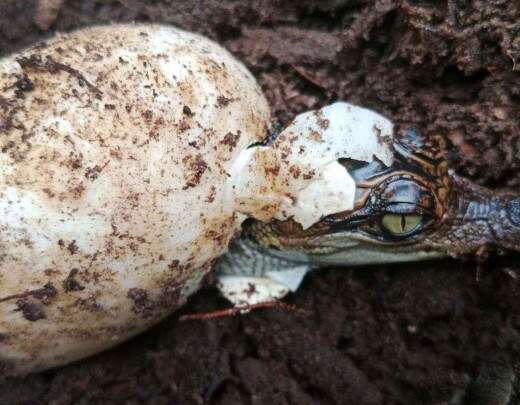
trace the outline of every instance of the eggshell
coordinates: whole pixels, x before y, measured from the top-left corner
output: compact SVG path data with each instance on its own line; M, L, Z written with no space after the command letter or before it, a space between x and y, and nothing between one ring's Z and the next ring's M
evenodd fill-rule
M179 307L199 285L216 257L223 253L245 216L236 213L228 192L229 170L239 152L265 137L270 113L268 106L252 75L223 48L203 37L171 27L156 25L120 25L90 28L60 36L0 61L0 275L0 362L7 373L24 373L67 363L112 346L149 327Z
M298 115L292 123L282 132L271 146L246 149L237 157L231 170L234 188L236 209L245 214L268 221L274 218L281 220L292 218L306 228L328 215L353 209L356 189L355 182L347 171L337 160L347 158L368 162L377 158L389 167L393 161L393 123L377 113L367 109L343 102L338 102L323 108Z

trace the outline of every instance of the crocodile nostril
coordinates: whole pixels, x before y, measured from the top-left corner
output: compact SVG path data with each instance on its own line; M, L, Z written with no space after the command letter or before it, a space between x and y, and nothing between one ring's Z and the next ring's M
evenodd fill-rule
M512 200L507 203L506 208L507 215L509 219L514 225L519 226L520 226L520 199L515 199L517 200Z

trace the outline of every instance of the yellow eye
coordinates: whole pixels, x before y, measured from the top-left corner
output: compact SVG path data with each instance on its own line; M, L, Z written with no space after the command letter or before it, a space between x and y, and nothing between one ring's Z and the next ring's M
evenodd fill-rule
M412 232L418 228L422 224L423 220L422 215L410 214L385 214L383 217L381 222L386 231L395 236L404 236Z

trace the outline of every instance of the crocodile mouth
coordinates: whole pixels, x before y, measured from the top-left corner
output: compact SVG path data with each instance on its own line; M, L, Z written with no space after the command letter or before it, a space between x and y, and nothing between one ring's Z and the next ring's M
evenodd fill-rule
M267 255L294 262L322 265L337 265L358 266L375 264L420 261L447 257L446 251L423 248L412 242L398 246L375 241L369 236L362 233L348 232L324 234L304 241L292 241L291 246L285 245L281 248L274 245L263 245L262 251Z

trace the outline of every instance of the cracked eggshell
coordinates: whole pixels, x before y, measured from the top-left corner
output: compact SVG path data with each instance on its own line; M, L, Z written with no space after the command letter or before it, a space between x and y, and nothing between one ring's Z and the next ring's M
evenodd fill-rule
M229 168L240 151L265 137L270 113L266 101L251 74L224 49L204 37L161 25L116 25L90 28L60 36L22 52L0 60L0 300L0 362L8 373L24 373L63 364L99 351L137 334L181 305L211 267L212 260L224 252L231 237L237 232L244 216L235 213L226 194Z
M246 214L265 221L275 218L281 220L292 218L306 229L328 215L353 209L356 189L355 182L345 168L337 160L341 158L348 158L368 162L377 158L389 167L393 161L392 141L393 137L393 124L386 118L370 110L342 102L338 102L323 108L298 115L292 123L282 132L271 146L252 148L244 151L237 159L232 169L235 186L235 199L237 210Z

